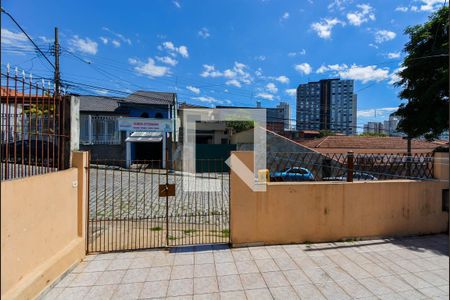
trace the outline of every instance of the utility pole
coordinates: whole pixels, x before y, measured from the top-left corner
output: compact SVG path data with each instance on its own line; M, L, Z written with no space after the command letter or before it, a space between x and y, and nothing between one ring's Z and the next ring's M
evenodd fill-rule
M56 26L55 29L54 46L55 64L54 81L55 85L55 89L56 95L59 95L60 93L60 69L59 56L60 52L59 45L58 28Z

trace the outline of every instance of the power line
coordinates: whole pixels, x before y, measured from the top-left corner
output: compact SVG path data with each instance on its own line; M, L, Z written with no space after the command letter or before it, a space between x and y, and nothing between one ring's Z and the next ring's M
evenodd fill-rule
M14 18L13 16L6 11L5 11L3 7L1 8L1 12L5 13L17 26L27 38L41 54L53 68L55 68L54 64L53 64L40 48L31 38L27 33Z

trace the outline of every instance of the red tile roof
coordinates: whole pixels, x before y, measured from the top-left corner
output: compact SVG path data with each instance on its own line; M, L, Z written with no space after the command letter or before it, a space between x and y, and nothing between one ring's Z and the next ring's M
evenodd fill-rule
M407 141L401 137L373 137L351 136L330 136L311 140L302 141L298 141L303 145L317 150L322 149L346 149L350 151L354 149L394 149L405 150L407 146ZM414 139L412 142L412 149L429 149L430 151L439 146L438 143Z

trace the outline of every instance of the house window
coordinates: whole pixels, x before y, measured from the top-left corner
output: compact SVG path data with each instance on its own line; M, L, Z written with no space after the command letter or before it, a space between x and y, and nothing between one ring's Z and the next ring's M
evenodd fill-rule
M118 117L114 116L103 116L85 115L81 115L80 118L81 119L80 126L80 143L85 145L102 144L121 144L120 133L118 129Z
M143 118L149 118L149 114L147 112L143 112L140 117Z
M164 118L163 117L162 113L159 112L155 114L155 118L160 119Z

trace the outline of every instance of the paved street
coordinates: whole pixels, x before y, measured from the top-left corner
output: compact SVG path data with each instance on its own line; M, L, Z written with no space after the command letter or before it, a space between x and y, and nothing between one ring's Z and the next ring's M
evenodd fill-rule
M231 249L224 246L203 246L180 248L174 248L171 252L159 250L92 255L88 257L67 274L43 295L40 299L139 299L162 298L199 299L348 299L354 298L365 299L449 299L449 277L448 234L417 237L331 243L257 247Z

